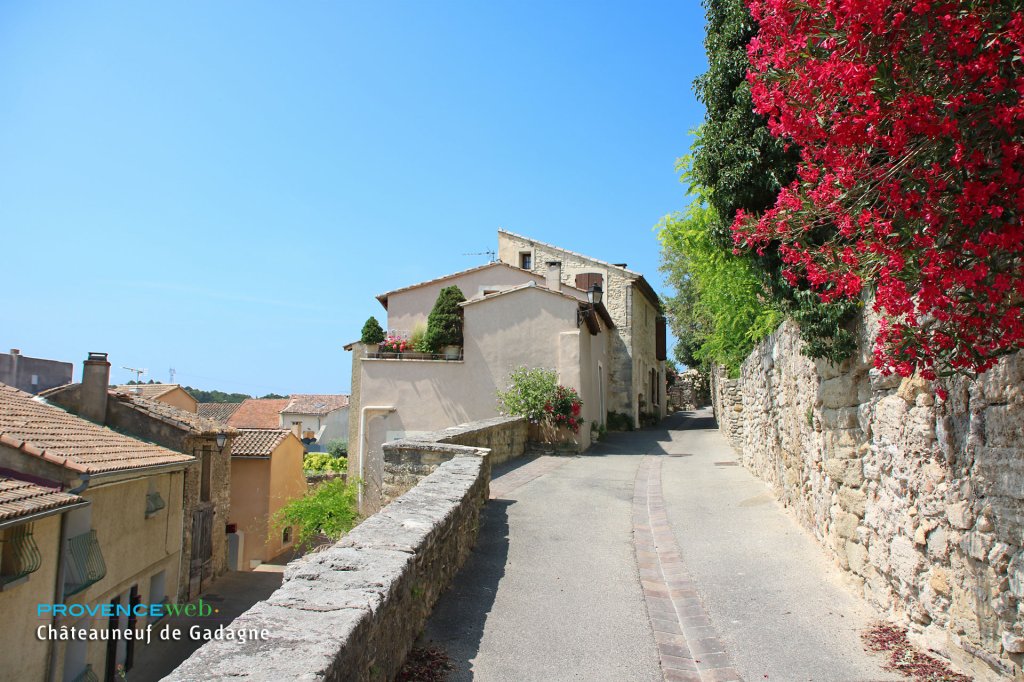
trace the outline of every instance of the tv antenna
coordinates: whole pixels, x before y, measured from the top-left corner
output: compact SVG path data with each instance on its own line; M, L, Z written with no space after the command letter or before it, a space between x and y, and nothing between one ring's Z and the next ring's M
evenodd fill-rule
M136 375L136 383L137 387L134 392L141 394L142 390L140 384L141 386L141 376L149 371L144 368L135 368L124 366L122 368L131 372Z
M169 383L173 385L175 381L175 377L176 371L173 367L169 369Z
M497 262L497 256L496 252L492 250L481 252L465 253L461 255L468 256L473 256L484 255L489 256L491 262Z

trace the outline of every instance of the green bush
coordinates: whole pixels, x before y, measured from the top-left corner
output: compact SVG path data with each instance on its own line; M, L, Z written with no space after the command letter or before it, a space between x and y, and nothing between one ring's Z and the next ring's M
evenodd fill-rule
M385 339L385 334L380 324L372 315L363 326L361 334L361 343L370 345L382 343Z
M431 352L438 353L447 345L463 346L463 310L458 304L466 300L459 287L452 285L441 290L433 308L428 317L425 341Z
M327 450L333 457L347 457L347 441L343 439L333 439L327 443Z
M314 545L318 535L322 534L334 542L354 526L357 520L358 481L344 481L339 477L319 484L302 497L291 501L275 513L271 519L273 527L279 531L289 526L294 529L297 549L305 549Z
M303 470L310 473L324 473L333 472L342 473L347 471L347 457L339 457L329 453L317 452L306 453L303 459Z
M498 392L498 400L501 412L506 415L525 416L531 423L538 424L547 416L545 406L551 404L558 388L557 373L551 369L519 367L513 370L508 377L508 389Z
M634 423L632 418L625 414L613 411L608 412L606 421L608 430L613 431L634 431Z
M413 328L410 333L409 343L413 351L423 353L431 353L430 345L427 342L427 324L419 321Z

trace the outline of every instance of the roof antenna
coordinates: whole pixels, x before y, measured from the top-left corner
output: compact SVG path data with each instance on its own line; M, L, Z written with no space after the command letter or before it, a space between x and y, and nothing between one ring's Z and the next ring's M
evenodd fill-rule
M461 255L467 256L471 256L486 255L490 257L490 262L497 262L497 256L496 252L492 250L489 250L484 252L464 253Z
M142 394L141 381L141 376L149 370L142 368L134 368L123 366L122 368L136 374L136 388L133 390L138 394Z
M176 371L173 367L169 369L169 383L171 384L175 384L175 379Z

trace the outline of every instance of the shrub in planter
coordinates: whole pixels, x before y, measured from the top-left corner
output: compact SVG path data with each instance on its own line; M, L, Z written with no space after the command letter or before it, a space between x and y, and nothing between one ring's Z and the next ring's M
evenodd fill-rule
M558 384L556 371L539 368L532 368L521 367L512 371L509 376L507 390L497 393L501 410L504 414L520 416L525 416L531 424L566 428L574 433L578 432L584 421L581 415L582 402L575 390Z
M427 329L425 337L425 342L431 352L440 352L447 346L463 346L463 310L458 304L466 300L462 292L458 287L453 285L441 290L433 308L428 317Z
M412 346L409 341L399 336L393 335L388 335L379 346L382 353L403 353L412 350Z
M371 316L363 326L360 339L363 344L372 345L382 343L385 339L385 334L383 329L375 317Z

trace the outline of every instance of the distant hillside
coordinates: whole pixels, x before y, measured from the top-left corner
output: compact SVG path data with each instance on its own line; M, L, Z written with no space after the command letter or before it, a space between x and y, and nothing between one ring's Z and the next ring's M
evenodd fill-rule
M187 386L183 386L184 390L191 394L198 402L209 403L240 403L247 399L254 398L251 395L239 393L228 393L217 390L204 390ZM263 399L283 399L289 396L270 393L260 397ZM164 383L151 380L139 383L155 384ZM132 385L137 382L129 380L128 384Z

